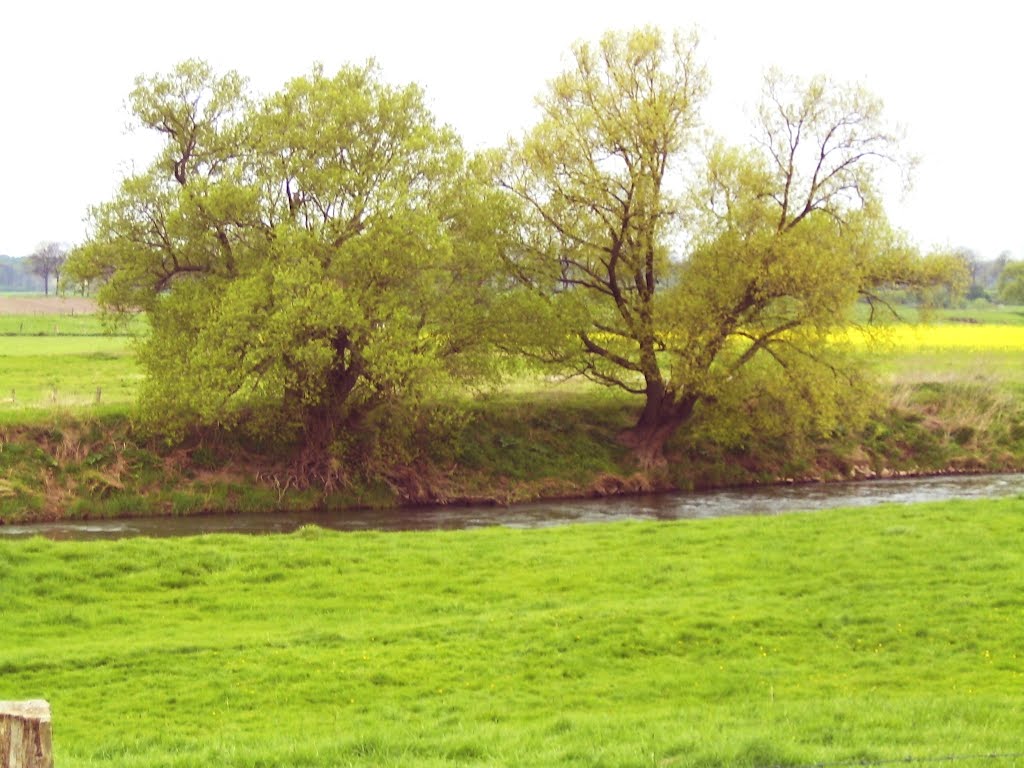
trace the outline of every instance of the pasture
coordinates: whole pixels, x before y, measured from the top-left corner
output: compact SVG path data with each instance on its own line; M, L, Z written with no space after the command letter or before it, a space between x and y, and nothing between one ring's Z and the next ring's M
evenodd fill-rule
M141 374L134 360L132 342L146 330L144 318L136 318L125 325L115 327L98 315L92 299L9 295L0 295L0 423L33 422L56 410L90 411L98 405L126 407L133 402Z
M5 698L46 697L53 705L56 762L63 768L179 766L794 766L1019 753L1024 713L1024 504L1018 499L675 523L608 524L528 531L495 529L456 532L335 534L312 528L287 536L96 542L0 541L0 576L4 585L0 663ZM998 768L1024 764L1020 755L998 761L958 760L956 765Z
M127 407L134 401L137 387L142 375L135 361L132 350L132 338L124 336L81 335L62 336L0 336L0 422L14 423L20 420L32 421L57 409L80 411L100 404Z

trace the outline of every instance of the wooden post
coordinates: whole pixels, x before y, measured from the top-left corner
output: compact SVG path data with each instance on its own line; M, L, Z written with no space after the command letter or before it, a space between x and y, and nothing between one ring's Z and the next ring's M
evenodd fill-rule
M0 768L53 768L51 733L51 714L48 702L41 700L15 702L11 701L0 702Z

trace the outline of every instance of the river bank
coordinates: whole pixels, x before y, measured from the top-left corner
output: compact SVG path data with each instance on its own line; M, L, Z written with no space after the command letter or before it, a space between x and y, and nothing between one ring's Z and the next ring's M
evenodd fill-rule
M504 505L548 499L588 498L735 487L929 475L1013 472L1024 470L1024 415L1017 403L983 420L964 423L964 398L976 405L981 394L930 384L877 412L855 433L810 439L803 435L757 434L738 445L726 445L697 428L670 443L665 465L642 471L615 437L634 417L635 405L629 398L587 395L539 398L533 394L484 399L459 412L459 418L428 418L412 428L399 454L362 457L328 483L305 482L295 474L288 453L221 434L196 435L170 446L157 436L142 435L127 412L107 414L59 412L40 422L0 425L0 524L61 520L238 513L265 513L443 505Z
M862 508L883 505L911 505L950 501L993 500L1024 495L1024 473L933 476L779 485L641 495L621 495L601 498L545 500L501 506L453 505L255 513L242 513L76 520L0 525L0 539L42 537L56 541L113 540L131 538L175 538L227 533L249 535L288 534L309 526L337 532L415 532L465 530L499 526L521 530L628 521L691 521L737 517L768 517L796 513L815 513L838 508Z

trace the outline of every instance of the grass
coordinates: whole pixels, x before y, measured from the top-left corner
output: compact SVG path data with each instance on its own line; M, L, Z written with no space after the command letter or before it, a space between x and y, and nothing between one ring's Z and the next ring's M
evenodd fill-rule
M444 408L438 426L412 424L396 438L398 456L385 456L393 465L355 465L345 482L335 489L295 487L289 454L276 447L252 443L237 435L212 433L192 436L182 444L169 446L156 437L140 434L129 416L108 404L106 414L94 406L79 412L22 411L36 415L35 421L0 425L0 525L33 519L86 518L243 512L272 512L278 510L393 506L404 501L442 503L466 500L502 503L552 496L589 495L595 477L633 472L626 450L615 441L615 434L628 423L631 406L601 390L555 397L495 395L478 402L445 427L448 409Z
M769 766L1019 752L1024 705L1024 499L692 522L611 524L528 531L492 529L459 532L335 534L311 528L286 537L233 537L79 543L0 540L2 696L9 699L47 697L53 706L56 762L66 768L169 766Z
M961 308L937 309L928 313L928 318L939 322L978 323L1016 325L1024 325L1024 307L1018 306L996 305L981 302L974 305Z
M88 406L96 404L121 404L126 406L134 401L137 386L142 377L131 350L132 339L121 336L24 336L0 337L0 423L15 423L26 418L31 419L56 407L62 408Z
M692 766L787 766L1019 752L1024 708L1024 499L718 521L409 534L334 534L311 528L292 536L77 543L0 540L0 699L47 698L53 703L57 764L61 766ZM128 339L60 329L7 336L0 316L0 520L65 515L190 514L216 509L268 509L324 503L314 496L282 493L237 471L224 445L203 444L169 454L134 437L127 417L139 377ZM876 349L869 361L892 391L893 418L857 438L892 464L928 461L940 468L1024 452L1022 349L992 343L963 347L964 342ZM620 468L623 457L613 435L627 423L635 401L576 383L553 389L530 379L472 402L472 423L449 450L466 475L437 479L468 495L566 492ZM394 500L389 488L352 489L337 505L357 499ZM963 766L1024 765L1018 758L956 762ZM979 324L954 323L955 333L984 331Z
M1024 325L1024 306L1003 305L990 303L984 300L977 300L962 307L948 308L928 308L923 311L911 306L897 306L900 322L914 323L920 321L935 323L971 324ZM854 310L854 316L861 321L868 320L869 310L865 304L858 304ZM885 323L889 320L888 313L882 312L875 317Z
M99 314L0 314L0 336L103 336L113 332L119 335L136 336L146 333L145 319L141 316L136 316L125 326L114 329L107 325Z
M559 386L523 377L506 390L463 403L469 418L468 426L456 438L457 452L454 458L465 468L485 470L500 467L502 473L515 479L539 478L546 471L552 476L569 478L584 484L601 472L616 471L625 458L625 450L614 439L615 434L629 426L635 409L635 401L625 393L578 382L569 382Z

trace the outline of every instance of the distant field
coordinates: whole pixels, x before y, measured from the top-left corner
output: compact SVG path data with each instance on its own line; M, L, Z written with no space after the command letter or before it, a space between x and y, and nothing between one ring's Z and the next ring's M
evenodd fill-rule
M933 318L937 321L954 322L1002 324L1019 325L1024 324L1024 307L1018 306L1005 306L998 305L969 308L936 310L933 314Z
M0 315L35 314L69 315L80 314L94 314L97 310L95 299L84 297L45 296L26 294L0 294Z
M98 314L55 315L51 314L0 314L0 336L59 336L140 335L146 332L146 322L140 317L133 318L125 324L114 327L109 320Z
M139 335L146 332L145 320L140 316L131 318L128 322L115 327L99 313L95 300L81 297L50 297L16 294L0 294L0 336L38 336L101 335L109 334L122 335Z
M935 324L898 326L877 337L869 337L856 330L847 333L844 340L863 352L865 364L882 376L883 381L897 384L920 383L986 383L1024 387L1024 325L936 323Z
M920 321L939 323L1018 325L1024 325L1024 306L998 305L981 302L970 306L958 308L937 308L921 311L914 307L898 306L899 322L907 322L914 323ZM863 304L858 304L854 312L856 319L862 322L868 319L868 307ZM877 321L890 322L892 318L884 311L875 316Z

